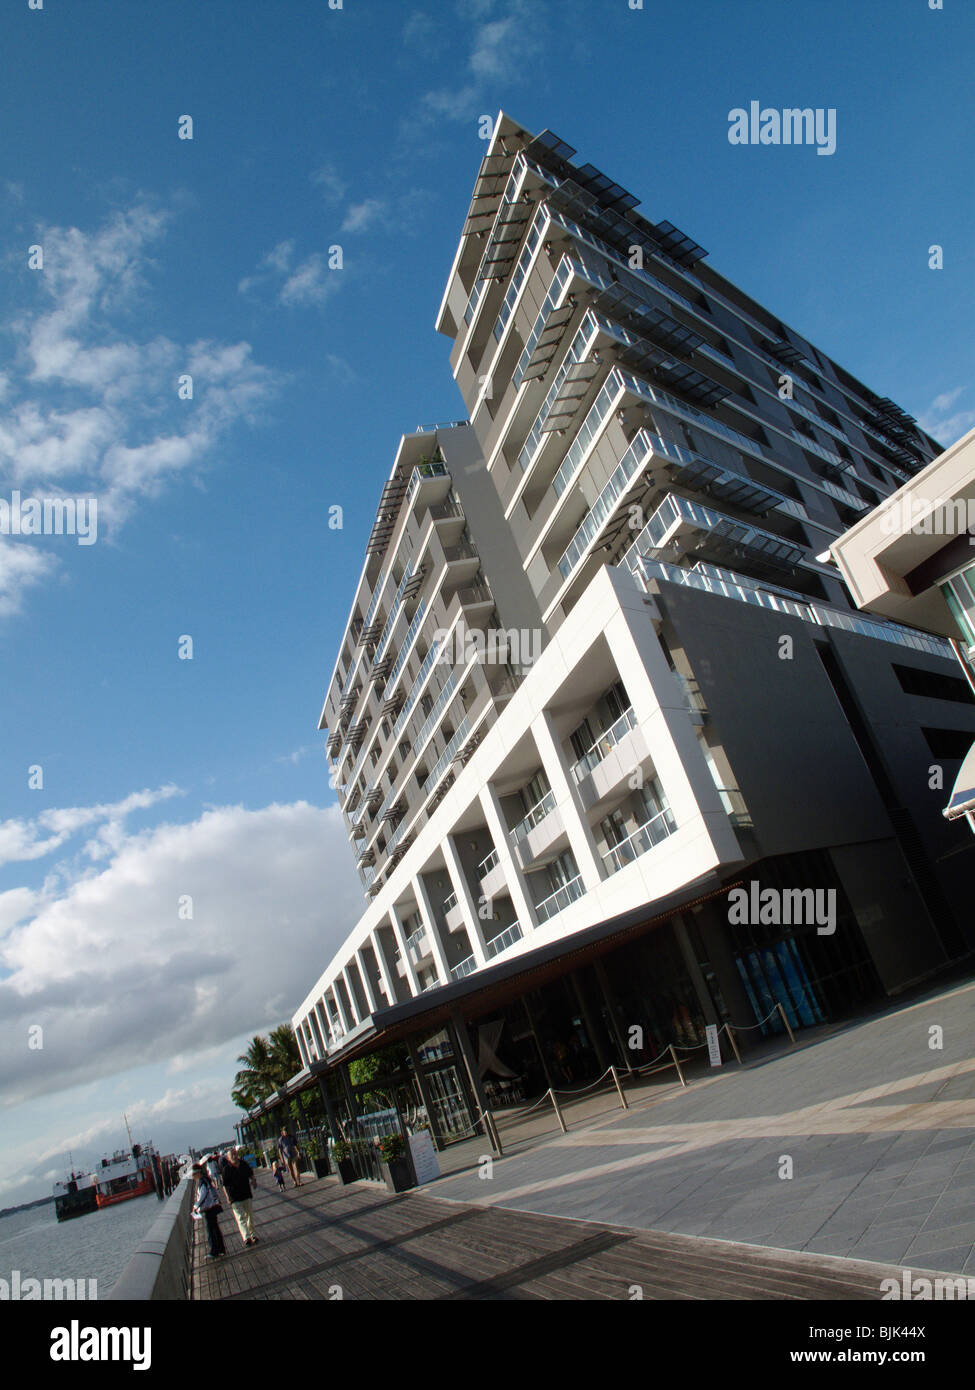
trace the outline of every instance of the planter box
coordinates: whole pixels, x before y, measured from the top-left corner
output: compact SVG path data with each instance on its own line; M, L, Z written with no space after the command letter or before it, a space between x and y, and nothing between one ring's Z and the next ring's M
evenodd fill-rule
M352 1159L337 1160L337 1166L338 1174L343 1185L346 1185L355 1181L356 1177L355 1167Z
M330 1172L330 1167L328 1157L315 1158L311 1160L316 1178L322 1178L328 1176Z
M406 1156L387 1163L382 1161L381 1166L384 1179L388 1190L392 1192L400 1192L416 1187L411 1161Z

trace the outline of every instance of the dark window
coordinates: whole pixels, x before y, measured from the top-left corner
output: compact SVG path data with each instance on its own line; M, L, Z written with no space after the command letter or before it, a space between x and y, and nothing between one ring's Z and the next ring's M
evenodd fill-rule
M927 741L931 754L936 757L951 760L961 760L966 757L975 739L975 734L971 731L961 731L946 729L924 728L922 731Z
M964 703L971 703L973 699L972 693L965 679L934 672L925 669L893 663L893 669L905 693ZM974 733L968 736L970 740L975 737Z

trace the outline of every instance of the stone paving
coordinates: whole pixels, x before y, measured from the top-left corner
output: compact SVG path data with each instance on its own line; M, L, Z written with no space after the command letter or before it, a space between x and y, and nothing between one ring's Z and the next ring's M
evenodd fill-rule
M489 1179L474 1170L448 1175L423 1190L440 1198L590 1221L975 1275L975 983L969 983L838 1031L773 1059L728 1066L632 1107L578 1123L569 1133L495 1161ZM931 1047L936 1027L944 1031L941 1048ZM790 1159L792 1177L781 1175Z

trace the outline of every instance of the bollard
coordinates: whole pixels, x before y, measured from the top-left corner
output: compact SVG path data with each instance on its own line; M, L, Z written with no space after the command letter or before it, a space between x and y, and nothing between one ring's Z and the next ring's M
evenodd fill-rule
M625 1110L629 1108L628 1103L623 1092L615 1067L612 1064L609 1069L620 1100L621 1108Z
M673 1044L669 1044L669 1049L682 1087L686 1089L686 1084L679 1061Z
M554 1089L550 1088L548 1093L551 1098L554 1110L560 1127L563 1134L567 1133L567 1128L560 1108L555 1095Z
M793 1045L794 1045L796 1040L787 1018L781 1002L777 1002L776 1006L779 1012L787 1032Z
M498 1156L503 1156L503 1150L501 1142L499 1129L496 1121L490 1110L485 1110L483 1114L489 1130L489 1138Z

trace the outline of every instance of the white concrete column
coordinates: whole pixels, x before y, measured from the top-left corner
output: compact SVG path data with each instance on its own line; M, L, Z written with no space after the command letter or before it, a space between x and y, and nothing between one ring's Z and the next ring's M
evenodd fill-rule
M406 977L412 996L416 996L421 992L415 969L406 944L406 935L402 920L396 907L391 905L389 911L391 924L400 954L406 970Z
M544 710L532 721L531 728L545 772L562 816L571 848L587 891L597 887L605 875L595 839L571 778L568 764L550 714Z
M364 947L359 947L356 952L356 962L370 1014L376 1014L379 1006L374 992L366 958L364 954Z
M311 1025L312 1034L315 1042L315 1049L318 1059L323 1059L325 1055L326 1047L325 1039L327 1035L322 1033L321 1026L317 1011L317 1006L313 1005L308 1017Z
M342 991L339 987L339 983L340 975L333 984L333 989L336 1003L342 1023L345 1032L350 1032L354 1026L354 1022L346 1006L345 998Z
M441 983L448 983L452 978L441 939L437 929L435 916L427 893L421 877L417 875L412 881L412 886L416 899L421 918L426 926Z
M328 1013L333 1039L337 1042L342 1032L347 1031L343 1014L338 997L338 993L334 983L325 994L326 1006ZM335 1012L334 1018L332 1012L328 1007L329 992Z
M317 1001L315 1007L326 1049L333 1040L333 1032L323 996L321 1000Z
M387 961L379 929L375 928L370 934L370 938L380 978L389 1006L397 1002L398 995L395 985L395 973L390 962Z
M353 986L350 972L354 964L354 955L347 965L343 967L341 974L344 981L350 1008L353 1016L353 1027L361 1021L361 1015L358 1000Z
M524 875L512 855L509 837L502 808L493 784L488 783L478 794L486 822L494 843L519 923L525 936L537 926L533 904Z
M309 1057L307 1051L307 1044L304 1035L304 1022L301 1021L297 1030L295 1030L295 1035L303 1065L307 1067L309 1064Z
M442 842L442 846L449 875L458 904L462 906L464 919L472 952L479 967L484 965L487 960L486 945L482 931L476 903L474 902L462 864L451 835L447 835Z

